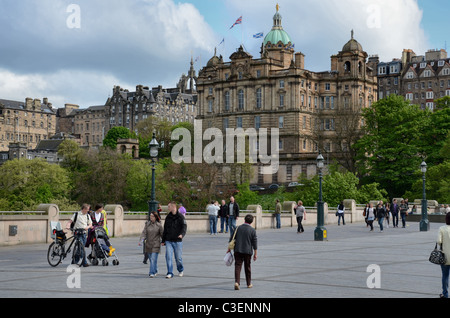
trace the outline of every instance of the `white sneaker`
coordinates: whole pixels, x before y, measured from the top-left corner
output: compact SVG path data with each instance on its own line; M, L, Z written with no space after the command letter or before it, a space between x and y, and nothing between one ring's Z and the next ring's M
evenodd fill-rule
M155 278L156 275L154 274L150 274L149 277L151 278Z
M183 277L184 275L183 271L182 273L181 271L179 274L179 277Z
M172 278L174 276L171 274L167 274L166 277L168 279Z

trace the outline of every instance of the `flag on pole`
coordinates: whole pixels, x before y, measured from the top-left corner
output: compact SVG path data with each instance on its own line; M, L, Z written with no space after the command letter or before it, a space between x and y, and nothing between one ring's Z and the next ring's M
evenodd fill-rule
M264 37L264 33L262 32L258 33L257 33L253 35L253 38L258 39L259 38L263 38Z
M242 24L242 16L240 16L236 21L230 28L231 30L235 25Z

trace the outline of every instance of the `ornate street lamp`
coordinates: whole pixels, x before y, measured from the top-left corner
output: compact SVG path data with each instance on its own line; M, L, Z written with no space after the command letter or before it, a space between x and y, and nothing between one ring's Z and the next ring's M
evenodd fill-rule
M320 152L319 155L316 160L317 164L317 168L319 169L319 200L317 203L317 226L315 230L314 235L315 241L324 241L327 237L327 231L325 227L324 226L324 204L322 194L322 170L324 166L324 158Z
M156 139L156 134L154 131L152 140L149 145L151 162L152 168L152 185L150 201L148 202L149 208L149 220L150 218L150 213L154 211L157 211L158 205L158 203L155 198L155 180L156 160L158 156L159 152L159 144Z
M426 179L427 165L425 161L423 161L420 167L423 174L423 189L422 210L422 218L420 224L420 231L425 232L430 230L430 226L428 218L428 214L426 194Z

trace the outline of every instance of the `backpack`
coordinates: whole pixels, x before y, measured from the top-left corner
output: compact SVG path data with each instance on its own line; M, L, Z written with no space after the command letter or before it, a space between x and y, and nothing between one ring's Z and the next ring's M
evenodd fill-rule
M71 224L70 226L70 230L73 232L75 224L77 221L78 213L80 212L76 212L74 220Z
M70 226L70 230L73 232L75 224L76 224L77 220L77 219L79 212L76 212L74 220L71 224ZM87 213L87 218L89 222L90 217L89 213Z

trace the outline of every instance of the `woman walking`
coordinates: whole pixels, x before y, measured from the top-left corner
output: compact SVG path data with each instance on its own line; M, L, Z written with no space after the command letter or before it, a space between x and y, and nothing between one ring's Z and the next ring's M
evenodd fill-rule
M341 217L342 218L343 224L344 225L345 225L345 221L344 217L345 209L344 203L342 200L341 203L338 205L337 210L338 222L338 227L340 224Z
M408 212L408 206L405 201L406 200L401 200L401 203L399 209L402 222L402 228L405 228L406 226L406 216L408 215L407 210Z
M163 233L163 228L161 224L159 216L157 212L153 211L150 215L150 221L147 221L140 237L140 241L139 246L141 246L143 241L146 240L145 247L145 251L147 254L150 261L150 265L149 276L153 279L157 274L158 270L157 265L157 261L160 251L161 244L161 240Z
M447 256L447 260L445 265L441 265L442 277L442 294L440 294L440 298L448 298L449 272L450 274L450 213L447 213L446 218L446 225L440 228L438 236L437 243L442 245L443 252Z
M303 220L306 220L306 210L304 206L303 205L302 201L298 201L298 205L295 208L297 222L298 224L297 233L303 233L304 231L304 229L302 223Z
M247 287L252 289L251 268L251 260L253 254L253 261L257 261L257 238L256 231L251 225L254 219L254 217L250 214L245 217L245 223L237 228L236 231L234 252L235 260L235 290L240 290L240 275L243 264L244 266L244 270L246 279ZM230 242L232 239L230 237Z
M377 206L376 210L375 211L376 215L375 216L378 220L378 221L380 228L380 232L383 232L383 224L384 218L386 214L386 211L383 205L382 206L382 201L380 201Z
M367 223L370 228L371 228L370 231L373 231L373 223L375 219L375 210L372 203L371 202L366 210Z

